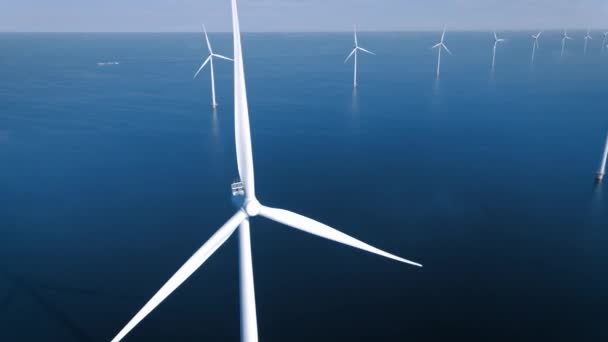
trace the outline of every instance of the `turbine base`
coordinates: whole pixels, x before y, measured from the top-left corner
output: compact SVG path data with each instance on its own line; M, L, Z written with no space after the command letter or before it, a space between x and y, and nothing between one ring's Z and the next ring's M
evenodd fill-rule
M602 182L605 175L604 173L597 173L596 176L595 180L599 183Z
M235 206L239 209L242 208L245 202L245 195L244 186L242 182L238 181L231 184L232 201Z

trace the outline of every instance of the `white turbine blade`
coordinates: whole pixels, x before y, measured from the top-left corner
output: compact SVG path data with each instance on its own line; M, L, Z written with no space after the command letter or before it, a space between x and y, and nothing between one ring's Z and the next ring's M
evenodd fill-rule
M504 42L504 39L497 39L496 42Z
M195 74L193 78L196 78L197 76L202 70L210 60L212 58L211 54L204 62L200 67Z
M451 55L453 55L449 49L448 49L446 45L442 43L441 46Z
M363 48L359 47L357 48L362 51L372 55L376 55L376 54Z
M355 52L356 51L356 47L355 49L353 49L349 55L347 57L344 62L345 64Z
M431 49L432 49L442 46L442 43L441 42L431 47Z
M255 186L251 136L245 79L242 53L240 27L236 0L232 0L233 41L234 49L234 96L235 118L235 141L237 158L237 162L240 178L244 185L246 198L250 199L255 197Z
M234 60L225 56L217 54L213 54L214 58L215 57L229 61L234 61Z
M274 221L311 234L356 248L375 254L388 258L415 266L422 267L421 264L404 259L376 248L341 232L324 224L298 214L284 210L262 206L260 215Z
M214 54L213 53L210 42L208 38L208 37L205 26L203 24L202 27L203 25L203 30L205 37L207 46L210 53L210 54Z
M498 39L496 32L496 31L493 32L495 40L499 40Z
M608 135L607 135L605 148L604 151L602 158L602 163L601 161L600 168L598 174L605 175L606 171L606 166L608 158Z
M356 29L356 25L353 25L354 31L354 39L355 45L357 48L358 44L357 33Z
M112 342L119 342L150 313L182 284L223 244L232 234L241 223L248 217L241 209L231 218L198 250L194 254L161 288L142 308L112 340Z
M444 40L444 39L446 32L446 26L444 26L441 38L440 42L441 41L442 43Z

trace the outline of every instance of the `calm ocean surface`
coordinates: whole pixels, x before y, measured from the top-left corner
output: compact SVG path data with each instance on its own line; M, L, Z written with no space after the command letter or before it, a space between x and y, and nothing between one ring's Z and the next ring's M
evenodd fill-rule
M263 203L305 214L381 248L426 265L419 269L337 245L262 219L252 219L252 239L260 341L608 341L608 184L596 187L593 182L608 128L606 93L608 54L600 55L599 34L583 57L582 32L572 32L565 57L560 59L560 32L547 32L541 37L534 67L530 63L532 41L528 32L504 32L507 42L498 48L495 74L490 73L493 38L490 33L447 32L446 43L455 56L442 55L442 80L435 83L436 43L441 33L359 33L360 45L379 55L360 55L359 89L352 93L352 63L342 64L352 45L352 34L244 34L243 42L258 196ZM235 212L230 200L230 183L237 177L233 127L232 64L216 59L217 113L212 113L208 68L194 81L192 76L207 53L201 34L0 34L0 341L109 341L189 256ZM232 238L181 288L142 323L125 341L239 341L237 238ZM231 34L210 34L215 52L232 57ZM119 65L99 67L97 62L120 61Z

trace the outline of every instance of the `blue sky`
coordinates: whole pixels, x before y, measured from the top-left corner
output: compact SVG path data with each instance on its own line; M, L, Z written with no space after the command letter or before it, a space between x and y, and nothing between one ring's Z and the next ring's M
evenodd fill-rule
M436 30L446 23L450 29L461 29L466 30L560 28L566 26L573 29L588 27L608 29L608 0L239 0L243 31L339 31L350 30L353 23L357 23L361 30ZM202 22L206 23L210 31L230 31L229 0L0 0L0 31L7 31L144 32L165 32L198 31Z

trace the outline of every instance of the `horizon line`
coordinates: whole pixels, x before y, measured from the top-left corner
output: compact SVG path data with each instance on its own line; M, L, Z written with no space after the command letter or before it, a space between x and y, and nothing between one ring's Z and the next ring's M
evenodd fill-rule
M56 34L60 33L71 34L69 33L78 34L88 33L93 34L168 34L199 33L202 31L0 31L0 34ZM536 32L539 30L546 32L553 31L563 31L565 28L523 28L483 29L460 29L456 28L450 30L448 27L448 32L491 32L495 31L510 32ZM316 31L296 30L276 31L272 30L268 31L264 30L252 30L248 31L241 31L241 33L278 33L282 34L289 33L313 33L317 34L328 33L352 33L352 30L320 30ZM436 29L423 29L377 30L358 30L359 33L402 33L433 32L441 32L444 28ZM589 29L588 28L566 28L571 31L586 31ZM590 30L604 33L608 29L596 28ZM208 33L232 33L232 31L208 31Z

